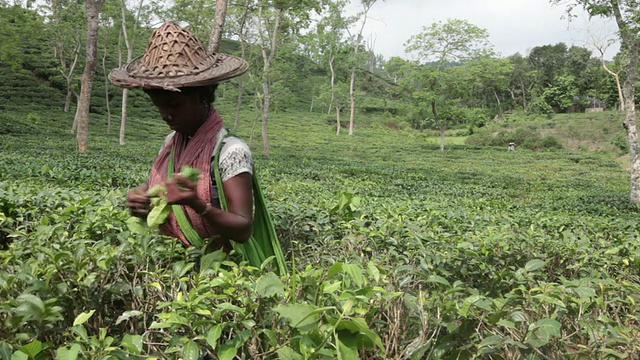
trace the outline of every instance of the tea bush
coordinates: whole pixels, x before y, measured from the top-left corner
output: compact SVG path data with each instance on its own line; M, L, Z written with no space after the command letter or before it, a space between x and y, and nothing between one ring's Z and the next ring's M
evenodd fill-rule
M638 207L628 202L628 173L611 165L613 155L602 153L536 152L523 149L509 154L502 148L449 146L447 152L425 143L421 133L360 128L353 137L337 136L322 118L301 122L299 114L277 115L272 128L272 156L264 159L248 130L242 134L253 147L259 175L290 264L290 275L278 277L267 262L262 268L250 267L233 253L227 257L220 253L202 254L199 249L185 249L174 240L153 234L133 234L126 225L125 190L143 182L165 132L157 120L135 118L126 146L117 146L117 136L98 135L104 131L99 118L92 129L89 154L76 154L73 136L67 133L68 118L53 112L22 132L0 136L0 244L0 336L0 359L196 359L206 356L218 359L459 359L488 358L519 359L632 357L640 351L637 340L640 289L636 274L640 261ZM29 121L23 114L5 114L20 129Z

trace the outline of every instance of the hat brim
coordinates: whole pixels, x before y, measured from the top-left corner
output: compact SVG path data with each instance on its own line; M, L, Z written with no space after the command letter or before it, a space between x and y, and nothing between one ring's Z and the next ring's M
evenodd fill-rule
M129 89L135 88L150 89L161 89L173 91L179 91L179 88L203 86L210 85L242 75L248 70L249 66L247 62L241 58L235 56L224 54L217 54L216 59L212 66L196 74L156 77L143 77L133 75L129 69L135 68L139 67L143 57L136 58L122 67L112 70L107 78L116 86Z

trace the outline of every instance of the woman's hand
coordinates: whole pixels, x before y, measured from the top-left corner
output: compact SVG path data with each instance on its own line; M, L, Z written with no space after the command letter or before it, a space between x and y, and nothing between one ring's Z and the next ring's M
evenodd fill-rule
M131 214L138 217L145 219L149 213L150 209L150 201L149 197L147 193L149 187L148 184L143 184L129 191L127 195L127 205Z
M199 199L197 192L197 183L192 181L185 177L179 174L174 176L174 178L165 182L167 203L172 204L185 205L191 207L199 213L203 211L206 207L206 203Z

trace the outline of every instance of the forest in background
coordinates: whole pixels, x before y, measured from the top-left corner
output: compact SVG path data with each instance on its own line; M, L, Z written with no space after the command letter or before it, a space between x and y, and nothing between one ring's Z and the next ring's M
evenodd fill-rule
M405 40L407 51L419 59L414 61L396 57L384 59L363 36L360 26L366 19L366 6L375 6L375 1L363 2L363 13L349 18L342 16L345 2L309 2L297 6L279 4L288 11L280 11L277 7L263 8L249 0L230 3L220 51L244 57L251 65L249 73L220 87L224 97L245 108L263 109L264 92L263 82L268 81L270 87L271 111L303 110L327 114L326 120L332 122L350 120L350 76L354 76L354 123L371 113L384 114L395 119L397 125L419 129L481 128L490 120L512 112L547 114L562 112L581 112L588 107L617 108L620 102L615 79L603 66L603 59L593 55L591 49L562 43L537 45L527 54L513 54L503 57L494 52L486 31L463 20L452 19L424 27L423 32ZM72 112L80 92L80 79L85 58L86 24L84 2L58 0L36 6L33 2L12 4L0 1L0 31L5 35L0 50L0 94L3 108L20 107L57 107ZM135 3L106 1L100 13L97 66L91 99L90 113L107 114L114 124L119 124L122 104L122 90L105 81L107 72L127 61L127 40L134 56L142 54L153 28L159 25L158 19L172 19L184 25L201 39L208 40L216 4L204 1L176 1L169 6L143 0ZM128 106L138 116L150 116L152 110L141 92L133 91ZM277 51L263 41L272 39L272 22L278 16L281 20L277 33ZM265 81L263 51L274 51L273 61ZM441 51L443 38L457 39L458 48ZM605 64L609 70L620 75L621 66L616 59ZM25 87L38 88L28 94L21 91ZM436 117L431 103L437 104Z

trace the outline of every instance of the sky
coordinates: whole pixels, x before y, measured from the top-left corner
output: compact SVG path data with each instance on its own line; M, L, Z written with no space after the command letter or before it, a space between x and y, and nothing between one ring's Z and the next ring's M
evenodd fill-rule
M363 35L370 42L374 42L374 52L382 55L387 59L396 56L412 60L412 55L404 53L404 43L413 35L419 34L424 26L428 26L435 22L444 22L448 19L463 19L489 32L489 40L504 58L517 52L526 56L533 47L563 42L569 46L576 45L594 50L594 41L604 44L610 39L615 39L616 24L613 20L594 18L589 21L588 15L582 11L576 12L577 17L568 23L564 5L551 5L548 0L385 0L378 0L370 11ZM360 0L352 0L346 11L351 16L361 10ZM608 47L605 58L609 60L617 53L620 46L616 43ZM596 51L593 56L600 56Z

